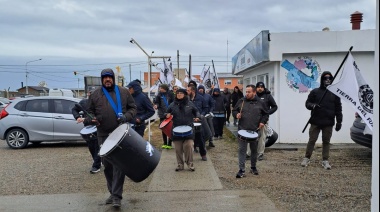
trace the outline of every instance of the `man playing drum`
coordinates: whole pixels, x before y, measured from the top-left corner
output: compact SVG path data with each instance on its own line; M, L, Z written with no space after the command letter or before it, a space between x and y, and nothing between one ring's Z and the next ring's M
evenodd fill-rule
M101 163L101 159L99 155L99 146L96 135L91 139L89 138L85 140L88 147L93 160L92 169L91 167L90 173L94 174L99 172L100 171ZM81 118L80 112L87 109L88 103L88 98L82 99L79 103L80 108L76 104L72 109L72 113L74 117L77 121L77 123L80 123L84 121L84 117L87 117L85 113L83 118L82 116ZM89 88L87 95L89 98L90 95L94 90ZM85 124L84 126L90 126Z
M172 139L175 145L177 163L177 167L174 171L180 171L184 170L184 164L186 163L191 172L195 170L193 163L193 153L194 137L194 133L191 132L192 128L188 126L192 126L194 121L199 121L201 116L198 110L195 106L189 99L187 96L187 91L184 89L178 89L174 101L167 110L166 117L168 118L173 114L172 122L173 120L173 134ZM188 127L190 128L190 132L176 132L176 127L181 127L185 129ZM179 135L183 134L184 136ZM185 155L185 159L183 158Z
M234 117L238 119L238 130L254 131L256 132L260 130L267 122L269 117L265 110L265 106L263 102L256 96L256 87L253 85L246 85L246 96L238 101L234 108L232 112ZM259 174L256 166L257 158L257 151L258 143L257 139L253 140L246 140L240 139L240 135L238 140L239 144L238 155L239 166L239 170L235 178L241 178L245 177L245 160L248 143L252 153L251 160L251 166L250 173L257 175Z
M115 85L115 76L112 69L108 68L101 71L101 78L102 86L96 89L90 96L89 100L88 111L94 118L92 119L88 117L85 120L85 124L92 124L97 126L97 133L99 145L102 145L107 138L109 134L113 132L120 124L132 121L136 114L136 105L134 99L127 89L121 86ZM111 193L110 197L106 199L106 204L111 204L115 207L121 207L121 202L123 190L123 186L125 178L125 174L119 168L115 166L104 156L102 160L104 167L104 173L106 178L108 191Z

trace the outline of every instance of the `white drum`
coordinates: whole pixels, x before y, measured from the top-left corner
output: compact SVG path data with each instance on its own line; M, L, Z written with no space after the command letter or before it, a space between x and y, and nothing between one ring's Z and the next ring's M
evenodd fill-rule
M87 141L97 140L97 130L96 126L92 125L88 125L90 126L85 126L80 132L81 135L84 140Z
M192 127L184 125L182 126L178 126L174 128L173 129L173 136L180 137L185 137L189 136L193 134L192 129Z
M198 122L194 122L193 124L194 126L194 130L196 133L201 131L201 128L202 124Z
M257 140L259 136L257 132L253 131L245 130L239 130L238 133L238 138L241 140L246 141L248 142L255 141Z

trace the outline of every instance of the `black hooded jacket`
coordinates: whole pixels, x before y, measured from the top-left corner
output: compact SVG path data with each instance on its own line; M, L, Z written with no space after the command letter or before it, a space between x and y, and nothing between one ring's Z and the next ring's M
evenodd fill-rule
M258 92L255 94L264 102L265 108L266 110L269 115L273 114L276 110L277 112L278 107L270 91L265 87L264 83L261 83L260 86L264 87L264 91L260 93ZM257 88L257 85L256 86Z
M321 127L328 126L333 126L335 123L335 117L337 123L342 123L343 116L342 111L342 107L341 103L340 98L335 95L328 90L327 91L326 87L323 82L323 77L328 74L334 76L330 72L326 71L321 74L321 82L320 87L312 90L308 96L305 105L307 109L311 110L312 117L310 123ZM326 91L326 94L322 100L322 97ZM320 106L314 106L318 104Z

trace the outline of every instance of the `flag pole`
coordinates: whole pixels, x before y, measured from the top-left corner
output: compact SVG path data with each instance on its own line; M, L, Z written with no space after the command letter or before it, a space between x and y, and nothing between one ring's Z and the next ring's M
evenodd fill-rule
M332 84L336 77L346 60L350 52L352 51L353 47L352 45L349 49L349 50L345 56L337 71L333 77L333 78L331 82L331 84ZM303 134L304 132L305 131L307 127L310 122L310 121L313 117L314 113L314 109L313 109L310 117L302 131ZM328 90L329 89L326 89L321 98L318 102L317 104L320 105L320 104L325 96Z

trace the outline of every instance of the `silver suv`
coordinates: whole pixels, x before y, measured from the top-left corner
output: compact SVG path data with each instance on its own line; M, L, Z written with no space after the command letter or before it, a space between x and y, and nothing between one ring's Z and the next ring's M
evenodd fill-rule
M42 142L55 141L72 141L83 140L80 134L80 130L83 128L83 124L77 124L72 114L71 109L81 100L79 99L68 97L58 97L47 96L43 97L38 97L22 98L13 100L8 106L1 110L0 115L0 139L6 141L10 148L17 149L25 148L29 142L38 144Z

